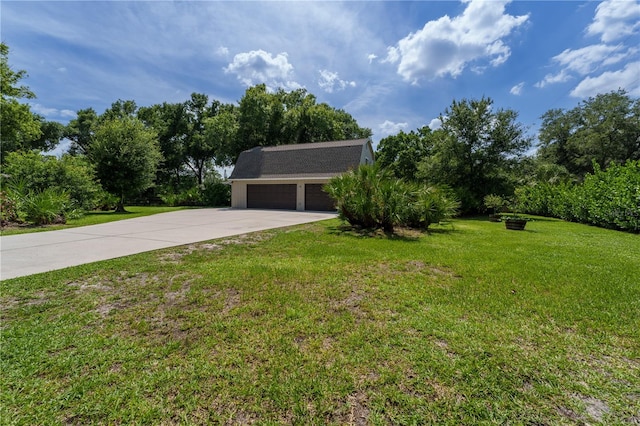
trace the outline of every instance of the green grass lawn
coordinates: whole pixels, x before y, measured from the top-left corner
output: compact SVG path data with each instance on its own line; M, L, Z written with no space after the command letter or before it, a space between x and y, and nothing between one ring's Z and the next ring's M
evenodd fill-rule
M640 236L548 219L528 223L526 231L506 231L503 224L463 218L427 234L401 237L365 236L343 230L335 220L169 249L2 282L1 296L0 421L4 424L414 424L638 424L640 420Z
M162 207L132 206L128 206L125 213L110 211L94 211L88 212L78 219L70 219L66 224L41 226L29 225L4 229L0 229L0 235L10 235L46 231L64 229L104 223L167 212L185 209L185 207Z

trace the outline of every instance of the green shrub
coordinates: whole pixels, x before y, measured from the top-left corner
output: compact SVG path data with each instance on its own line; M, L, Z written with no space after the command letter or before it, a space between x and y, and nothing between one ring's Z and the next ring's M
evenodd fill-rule
M34 190L30 189L25 179L9 183L4 183L5 190L2 201L3 207L3 221L12 222L29 222L38 225L57 223L65 223L67 216L75 214L73 203L70 198L68 193L58 188L47 188L43 190ZM9 211L4 211L4 206L10 206Z
M226 206L230 206L231 196L231 189L230 185L226 184L217 172L211 172L205 178L202 185L193 184L176 192L175 189L166 187L160 194L160 199L166 204L170 206L209 206L213 207Z
M22 206L24 213L24 218L29 222L39 225L57 223L66 223L66 213L71 210L69 194L56 188L48 188L42 191L32 191L27 193L24 198Z
M193 187L183 190L177 193L172 193L172 192L160 194L160 197L163 202L169 206L201 206L203 205L201 189L197 186L193 186Z
M202 199L203 205L215 207L226 206L230 206L231 202L231 186L223 181L218 175L209 175L204 180L202 188Z
M623 165L612 164L604 171L594 161L594 173L586 176L582 186L582 198L585 208L584 217L582 221L588 223L608 228L640 231L640 161L630 161Z
M8 154L3 169L3 174L8 176L6 183L15 182L23 182L24 190L38 193L50 189L55 189L59 192L68 193L70 199L80 208L88 210L96 207L101 188L95 178L95 170L84 157L66 155L59 159L53 156L44 156L37 152L31 152L13 152Z
M382 215L383 194L379 192L381 180L385 179L385 173L376 166L364 165L358 168L331 179L325 187L325 191L335 200L340 218L350 223L351 225L369 229L382 228L382 223L378 220Z
M484 196L483 202L485 207L492 210L494 214L500 213L506 205L506 200L499 195L493 194Z
M459 205L448 192L438 188L425 186L415 183L407 183L394 177L389 171L383 170L376 166L363 165L357 169L331 179L325 187L325 191L335 200L340 218L357 227L372 229L380 228L387 232L393 232L395 226L406 226L422 229L426 229L433 223L439 222L454 215Z
M4 226L5 223L10 222L15 222L19 221L16 198L11 197L7 191L0 191L0 223Z
M453 196L450 191L438 187L415 184L410 184L409 200L405 205L403 213L403 223L409 227L426 230L432 224L439 223L456 215L460 204Z
M558 184L540 183L518 189L518 197L524 210L528 213L556 217L566 220L590 224L607 228L636 232L640 232L640 161L630 161L623 165L611 164L606 170L602 170L598 165L594 163L594 173L586 175L583 184L562 183Z

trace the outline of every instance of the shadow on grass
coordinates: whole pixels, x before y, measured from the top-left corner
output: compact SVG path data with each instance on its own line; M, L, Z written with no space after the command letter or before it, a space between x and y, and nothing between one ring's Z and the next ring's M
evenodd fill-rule
M421 230L403 227L395 227L394 232L390 233L384 231L380 229L370 229L355 227L345 224L328 227L329 234L358 238L369 238L393 240L399 241L416 242L423 236L431 234L447 234L456 231L451 225L450 229L440 228L435 229Z
M530 221L541 222L558 222L562 221L562 219L546 217L529 215L522 215ZM478 216L462 216L458 218L467 221L491 222L488 217L489 216L483 215ZM504 217L505 218L509 217L509 214L505 214Z
M120 211L110 210L108 211L92 211L84 213L84 216L97 216L116 215L120 215L135 214L138 212L124 211Z

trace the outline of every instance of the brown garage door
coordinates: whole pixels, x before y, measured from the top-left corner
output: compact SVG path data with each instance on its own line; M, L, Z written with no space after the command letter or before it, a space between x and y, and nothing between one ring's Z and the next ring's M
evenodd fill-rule
M336 210L334 201L327 193L322 190L323 184L305 184L305 210L320 211L331 211Z
M296 184L254 184L252 185L247 185L247 208L283 209L296 210Z

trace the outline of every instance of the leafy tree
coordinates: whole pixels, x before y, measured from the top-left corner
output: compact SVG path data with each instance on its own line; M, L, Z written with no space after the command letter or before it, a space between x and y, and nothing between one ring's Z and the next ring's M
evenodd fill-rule
M114 120L119 119L132 118L136 117L136 113L138 109L135 101L131 100L123 100L119 99L111 104L111 107L106 110L100 117L100 121Z
M27 75L25 70L16 71L12 70L8 62L9 46L0 42L0 142L2 146L1 155L1 161L4 162L5 154L19 150L41 149L40 143L42 135L41 126L41 119L36 115L32 113L28 104L19 103L19 99L33 99L36 95L26 86L19 86L19 82Z
M431 154L431 143L430 139L432 131L426 126L420 129L406 133L402 131L399 134L386 137L380 141L376 154L376 162L382 167L391 170L396 177L412 181L416 180L419 162Z
M37 115L36 117L40 120L41 131L41 135L35 143L42 151L49 151L55 148L59 144L60 140L64 137L65 127L63 124L53 121L47 121L42 117Z
M185 170L187 160L185 152L185 141L188 129L188 120L185 103L164 103L140 108L138 112L138 118L148 127L156 131L158 135L159 146L163 159L160 164L158 171L157 183L177 189L181 188L183 178L186 174Z
M186 164L194 173L197 179L198 186L203 183L203 179L207 171L211 166L219 148L215 141L207 137L205 123L207 119L216 115L221 106L220 101L214 101L209 105L208 96L203 94L193 93L190 100L185 103L186 114L187 122L186 133L184 141L184 151L186 158Z
M342 110L333 108L325 103L317 104L315 95L309 94L305 88L287 92L281 89L275 95L283 104L285 111L283 123L284 129L282 136L284 143L304 143L324 141L366 138L371 136L371 130L360 127L351 115Z
M206 118L204 122L204 138L211 150L210 152L215 158L215 163L220 166L226 166L231 165L230 159L225 154L230 146L233 144L236 139L239 126L236 108L232 105L224 105L219 107L216 115Z
M104 189L119 198L116 211L124 211L124 204L126 197L134 196L152 186L155 178L158 165L161 159L161 155L157 141L157 133L145 127L141 121L135 118L126 117L119 119L110 119L99 124L96 128L89 149L89 158L95 166L97 175Z
M68 123L64 131L64 137L72 141L70 152L72 155L79 154L87 154L95 129L99 121L97 113L91 108L90 108L77 111L77 117Z
M238 128L235 140L227 147L226 158L229 163L234 163L241 152L256 146L270 146L286 144L316 142L371 137L371 130L359 126L354 118L343 110L335 109L324 103L316 105L316 98L304 89L287 92L280 90L275 93L269 93L264 84L248 88L239 104L237 112Z
M239 103L238 112L238 132L234 143L229 149L229 157L234 164L242 151L258 146L281 145L282 141L284 109L282 102L267 92L266 85L262 84L247 89Z
M501 194L510 193L514 187L520 158L531 145L531 140L525 133L525 128L517 121L517 114L514 110L506 109L493 110L493 100L484 97L479 100L470 100L454 101L440 117L442 128L431 134L431 155L421 161L418 167L418 177L432 183L443 184L453 188L461 202L463 211L478 211L481 207L484 196L492 193Z
M579 178L584 177L586 173L594 173L593 162L602 168L607 167L610 163L623 164L628 160L640 160L640 99L633 99L622 90L597 95L582 102L576 107L568 111L553 109L546 112L543 116L539 137L541 144L538 155L542 160L560 165Z

